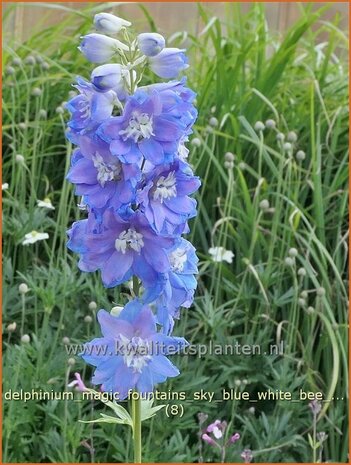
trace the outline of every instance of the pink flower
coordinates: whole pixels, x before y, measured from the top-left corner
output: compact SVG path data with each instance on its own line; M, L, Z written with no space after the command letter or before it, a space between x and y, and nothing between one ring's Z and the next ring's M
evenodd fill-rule
M205 433L202 435L202 439L207 443L211 445L217 445L216 443L210 436Z
M207 427L207 432L212 433L216 439L219 439L223 437L223 434L227 426L227 424L225 421L221 422L220 420L215 420L215 422L211 424Z
M238 433L234 433L236 434L232 435L229 442L232 443L234 443L240 439L240 434Z
M87 391L88 389L83 382L79 373L75 373L75 377L76 379L71 382L66 386L71 387L76 387L79 391L84 392L82 391Z

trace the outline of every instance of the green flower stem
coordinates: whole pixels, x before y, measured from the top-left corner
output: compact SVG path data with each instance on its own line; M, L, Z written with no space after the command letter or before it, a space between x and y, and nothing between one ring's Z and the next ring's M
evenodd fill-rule
M132 408L133 428L134 453L134 463L141 463L141 398L135 399L137 400L132 399Z
M139 396L136 400L132 398L132 408L133 430L134 454L134 463L141 463L141 400ZM133 278L133 292L137 298L139 294L140 284L138 278L135 276Z

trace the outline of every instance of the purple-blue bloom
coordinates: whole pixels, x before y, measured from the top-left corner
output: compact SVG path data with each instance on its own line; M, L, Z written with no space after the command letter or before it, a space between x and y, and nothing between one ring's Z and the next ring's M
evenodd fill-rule
M135 197L135 187L138 180L141 176L140 168L136 165L123 165L118 158L111 154L108 144L97 137L93 139L87 136L82 136L80 139L80 147L73 153L71 161L71 167L67 175L67 179L72 183L76 185L76 194L84 197L84 202L97 213L98 210L111 206L118 212L122 207L133 202Z
M98 67L94 69L91 75L91 80L96 89L101 92L105 92L111 90L115 92L117 96L120 100L125 100L128 95L128 83L130 82L129 71L122 66L118 64L106 64Z
M134 274L141 280L145 287L152 288L155 292L159 292L157 285L160 281L160 274L166 273L171 269L167 251L175 245L175 238L161 236L156 234L147 221L144 215L139 212L132 213L129 219L124 220L115 213L110 207L103 213L101 221L97 221L94 213L90 212L87 219L75 222L68 232L69 238L67 247L81 256L78 266L82 271L89 272L100 270L103 283L105 287L114 287L130 279Z
M172 79L189 66L183 49L165 48L165 39L158 33L143 33L132 39L126 31L122 38L126 43L102 34L95 33L84 36L79 48L91 62L102 64L93 70L89 82L78 76L76 87L80 94L66 103L71 115L66 136L76 147L73 151L67 179L75 185L75 193L82 197L81 203L88 212L87 218L74 223L68 233L68 248L80 256L78 267L84 272L100 271L103 285L108 288L120 285L132 278L137 281L136 298L128 303L118 317L100 309L98 316L103 336L86 344L81 357L96 368L92 382L100 386L102 390L119 394L120 399L126 398L130 390L135 389L142 393L152 392L155 385L180 373L165 356L177 351L187 343L183 338L170 337L174 324L174 319L179 317L181 307L190 307L194 299L198 259L193 246L181 236L189 231L188 220L196 215L196 200L190 197L200 186L200 181L186 161L189 150L185 147L197 116L197 111L194 105L196 94L186 86L186 78L141 86L145 63L159 78ZM97 30L109 34L115 34L132 23L107 13L100 13L95 16L94 23ZM110 59L119 57L119 63L107 63ZM157 332L156 325L162 326L161 332Z
M188 196L193 193L199 188L200 184L199 178L194 176L192 171L189 165L181 161L177 161L169 165L157 167L146 174L145 185L137 194L137 202L149 223L154 228L156 232L165 235L181 234L185 231L185 227L188 220L196 215L196 201Z
M120 50L128 50L127 46L118 40L101 34L93 33L82 37L82 42L78 48L84 55L88 60L94 63L103 63L109 60Z
M75 87L81 93L67 102L66 107L71 114L71 118L67 125L73 134L83 134L87 132L92 131L97 128L97 126L111 116L113 110L116 97L115 93L111 91L102 93L97 91L91 83L80 77L77 77L77 83Z
M171 268L167 275L167 279L164 284L164 288L163 293L156 299L157 315L157 322L162 325L164 333L169 333L173 330L174 318L179 318L179 313L180 307L189 308L192 304L197 283L195 276L198 272L197 266L198 260L195 249L190 242L181 237L174 247L168 252Z
M180 141L183 135L189 131L196 118L196 111L191 111L195 108L189 102L185 102L173 91L173 98L170 98L169 92L163 92L138 90L127 100L123 114L119 116L110 118L102 124L98 132L101 137L110 143L111 152L120 158L123 163L138 163L143 157L154 165L164 164L173 161Z
M103 337L97 338L86 344L81 356L88 363L96 367L92 380L92 384L101 385L102 392L118 393L119 400L125 399L128 395L128 391L136 388L139 393L149 393L153 391L155 385L164 381L169 377L176 377L180 371L168 360L167 355L176 353L188 344L184 338L166 336L157 332L155 318L150 308L137 300L133 300L127 304L118 317L113 316L104 310L98 311L98 320L100 324Z
M189 67L188 60L185 54L185 50L176 48L165 48L157 55L149 58L150 67L153 72L158 76L162 78L174 78L178 76L179 72L184 70Z
M165 45L165 40L163 36L157 33L143 33L138 35L137 39L139 48L142 53L146 56L152 57L158 54L164 49Z

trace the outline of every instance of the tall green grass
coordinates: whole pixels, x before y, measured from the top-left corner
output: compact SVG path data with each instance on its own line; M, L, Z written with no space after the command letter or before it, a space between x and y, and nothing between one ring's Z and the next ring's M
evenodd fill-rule
M189 84L197 93L199 117L193 138L199 139L201 145L190 143L190 160L203 184L198 196L199 216L191 224L191 240L196 244L200 258L199 288L193 308L182 311L182 317L175 330L193 343L259 344L263 347L284 340L284 355L179 357L182 375L159 389L185 391L189 394L202 388L219 394L221 389L247 390L253 395L269 388L292 392L295 397L299 389L323 392L325 400L316 428L329 434L323 450L323 461L346 461L348 440L347 395L347 284L348 136L347 39L337 22L322 21L323 10L313 12L311 4L301 7L301 18L282 38L266 29L264 4L253 4L248 14L242 14L240 4L226 3L226 22L213 18L204 5L197 6L205 27L197 37L185 33L172 36L171 45L188 47L190 56ZM84 323L84 317L95 313L88 308L90 300L107 309L125 300L126 288L105 291L98 276L78 273L76 257L66 251L66 228L80 216L72 189L65 180L71 149L63 134L67 114L61 111L76 73L88 76L91 68L76 50L79 36L89 30L93 11L107 9L104 4L80 11L68 11L66 20L33 36L22 45L6 44L4 54L3 127L4 144L3 179L10 187L3 192L4 278L4 328L15 320L17 331L4 334L4 390L64 390L74 371L80 371L88 381L91 371L77 358L71 366L62 339L68 336L72 342L83 342L99 331L95 323ZM197 413L206 412L210 420L225 419L232 431L240 431L241 442L228 451L227 460L239 462L241 449L252 448L255 462L307 462L314 458L307 436L312 433L312 416L307 402L268 401L249 404L241 401L212 403L184 402L184 416L167 419L163 412L144 426L145 462L196 462L199 458ZM95 418L103 407L98 403L4 401L4 462L77 462L94 460L104 462L131 460L131 438L123 428L104 424L92 427L77 420ZM210 246L221 246L236 253L233 263L213 263L208 252ZM49 232L50 239L25 248L21 243L25 234L33 230ZM285 150L276 135L293 131L298 135L291 150ZM54 213L37 208L37 200L48 196L56 209ZM275 120L277 129L254 130L256 121ZM224 166L225 152L235 153L234 168L229 170ZM204 445L205 460L218 461L216 451ZM22 344L20 330L24 311L24 332L32 337L30 344ZM25 281L31 290L21 299L17 285ZM154 26L145 3L141 5L152 30ZM25 62L29 55L37 58L34 67ZM297 159L297 150L305 151L305 160ZM211 117L218 119L218 126L208 125ZM15 161L18 153L24 156L24 164ZM33 95L34 87L43 90L40 96ZM290 249L297 249L297 256L291 260ZM21 64L13 66L13 58L21 58ZM86 441L96 450L94 455L86 446ZM65 8L61 3L47 8Z

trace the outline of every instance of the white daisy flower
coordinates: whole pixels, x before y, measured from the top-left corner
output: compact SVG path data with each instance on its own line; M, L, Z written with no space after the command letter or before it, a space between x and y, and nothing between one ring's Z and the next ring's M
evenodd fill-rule
M25 239L22 241L22 245L34 244L35 243L41 240L44 240L49 238L49 237L48 233L42 233L35 231L31 231L33 232L28 233L25 235Z
M37 203L38 207L41 207L53 210L55 210L55 208L52 204L50 199L46 197L44 200L38 200Z
M232 263L233 261L234 253L231 251L227 250L222 247L212 247L208 251L212 258L214 262L221 262L225 261L228 263Z

